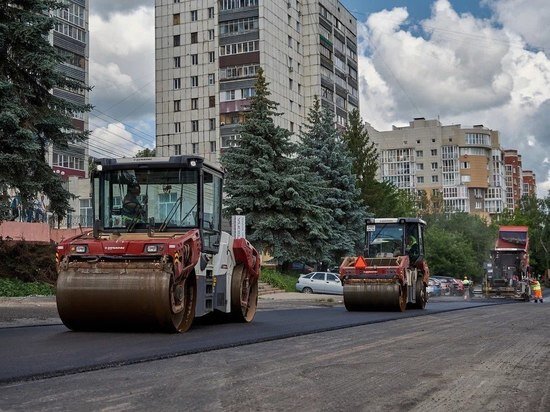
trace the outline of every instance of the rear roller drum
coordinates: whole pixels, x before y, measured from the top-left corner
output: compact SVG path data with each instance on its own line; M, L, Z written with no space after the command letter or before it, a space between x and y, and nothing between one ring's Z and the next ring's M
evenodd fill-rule
M359 283L355 284L348 284L344 285L344 303L347 311L376 310L391 310L404 311L406 307L406 289L397 283L390 284L386 283Z
M250 273L248 272L243 264L238 264L234 269L231 284L231 313L234 320L238 322L243 322L247 323L252 321L256 313L258 296L258 283L257 279L253 279Z

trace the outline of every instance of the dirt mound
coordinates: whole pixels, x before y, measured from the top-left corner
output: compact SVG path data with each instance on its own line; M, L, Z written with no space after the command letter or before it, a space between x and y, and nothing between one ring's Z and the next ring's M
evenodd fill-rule
M55 284L57 277L55 261L56 244L51 244L37 243L22 241L4 240L0 240L0 261L3 263L0 266L0 278L16 278L26 282L38 281Z

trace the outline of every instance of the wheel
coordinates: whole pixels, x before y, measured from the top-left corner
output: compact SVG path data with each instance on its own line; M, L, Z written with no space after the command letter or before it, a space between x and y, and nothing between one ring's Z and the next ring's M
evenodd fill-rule
M252 279L250 274L246 269L244 264L238 264L234 269L231 284L231 313L234 320L238 322L251 322L255 315L257 307L258 293L258 283L257 279Z
M401 312L405 312L407 305L407 287L405 286L400 286L399 289L399 300L397 310Z
M307 294L312 294L313 292L313 290L312 289L308 287L304 287L302 290L302 293Z
M170 289L170 305L172 325L168 327L169 331L184 332L188 330L191 326L195 316L196 298L197 291L196 278L194 272L185 279L175 284L171 282Z
M426 292L426 287L423 282L421 278L417 278L416 287L416 302L413 306L413 308L420 309L425 309L426 304L428 300L428 296Z

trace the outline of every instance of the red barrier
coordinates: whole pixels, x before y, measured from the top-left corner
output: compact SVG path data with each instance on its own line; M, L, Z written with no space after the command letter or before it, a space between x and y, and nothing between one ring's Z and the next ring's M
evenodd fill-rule
M79 234L88 232L92 230L91 228L82 228L82 233L79 228L63 229L51 229L47 223L35 223L19 222L5 221L0 224L0 236L4 239L11 239L15 241L23 241L42 243L48 243L53 242L58 243L63 240Z

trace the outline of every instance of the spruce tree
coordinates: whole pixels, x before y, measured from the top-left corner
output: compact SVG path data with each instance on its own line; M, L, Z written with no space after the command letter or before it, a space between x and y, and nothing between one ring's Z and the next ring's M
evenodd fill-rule
M63 218L70 207L69 202L71 194L62 187L62 182L47 163L46 152L51 145L62 148L67 148L69 142L84 141L88 134L73 130L71 120L73 115L90 110L90 106L74 104L53 95L51 90L55 88L72 90L87 87L80 82L66 78L58 68L63 58L48 41L48 36L56 21L47 14L52 10L66 7L63 3L49 0L11 0L1 2L0 8L0 192L5 196L9 188L17 189L24 204L28 202L41 191L49 198L52 212Z
M237 209L241 209L246 217L247 238L260 250L268 253L281 264L296 260L302 260L307 258L310 248L304 241L304 233L316 233L317 229L317 221L321 219L321 211L308 202L317 189L314 184L309 184L311 180L310 172L302 166L295 165L295 160L291 158L295 150L295 145L290 141L291 132L274 124L274 118L280 114L276 112L277 104L269 98L270 92L261 68L255 84L255 92L243 123L239 128L240 137L237 146L229 149L222 153L221 162L226 170L224 208L227 215L235 214Z
M333 263L339 263L341 256L354 253L362 238L365 216L365 211L360 198L360 192L356 186L356 180L352 170L352 159L334 124L333 113L325 109L321 109L319 101L316 97L313 106L309 111L307 125L301 136L301 142L298 149L298 162L305 165L316 174L322 183L323 190L317 193L313 201L318 207L328 209L327 241L324 248L319 247L316 251L321 261Z

